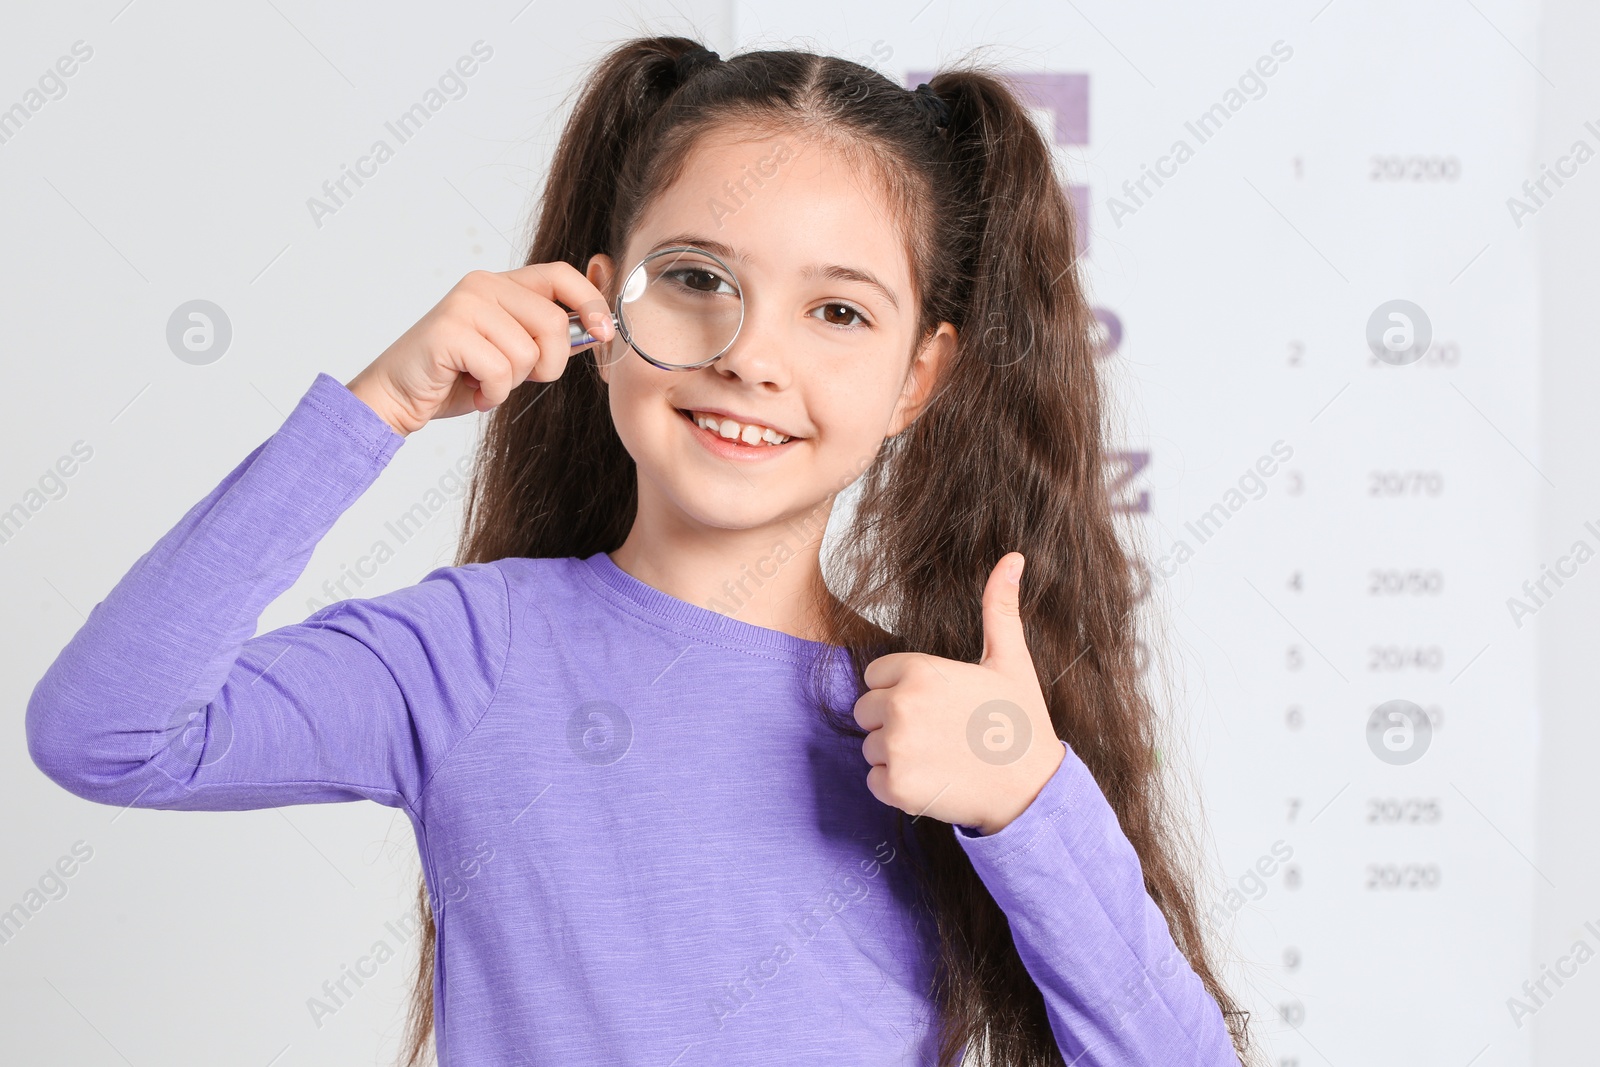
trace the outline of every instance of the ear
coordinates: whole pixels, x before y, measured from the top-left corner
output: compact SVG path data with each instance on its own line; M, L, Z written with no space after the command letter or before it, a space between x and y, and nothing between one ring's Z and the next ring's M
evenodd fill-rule
M955 327L947 322L941 322L937 328L919 347L910 365L905 382L889 425L889 437L898 434L914 422L934 396L935 388L957 347L958 335Z
M590 258L585 274L588 280L604 293L609 293L615 267L610 257L604 254L596 254ZM602 379L609 385L610 362L605 360L597 360L597 368Z

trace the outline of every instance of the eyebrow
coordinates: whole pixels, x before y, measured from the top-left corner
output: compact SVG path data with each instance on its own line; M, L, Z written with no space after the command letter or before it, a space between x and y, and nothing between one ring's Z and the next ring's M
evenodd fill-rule
M809 265L801 269L802 278L821 277L831 280L856 282L877 290L895 310L899 311L899 304L893 292L872 273L857 268L836 264ZM683 233L663 239L647 251L646 255L662 249L679 245L691 245L713 253L726 260L743 263L751 262L750 258L722 242L699 234Z

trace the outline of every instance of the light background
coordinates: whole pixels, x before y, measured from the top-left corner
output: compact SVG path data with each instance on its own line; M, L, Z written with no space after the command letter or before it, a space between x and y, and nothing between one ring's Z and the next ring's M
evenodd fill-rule
M1127 415L1122 447L1150 457L1130 488L1150 500L1131 525L1159 557L1278 440L1294 457L1156 590L1169 641L1157 661L1202 794L1209 890L1217 894L1281 841L1292 864L1220 929L1238 955L1232 975L1276 1064L1552 1064L1589 1060L1600 978L1586 966L1519 1029L1505 1002L1599 923L1591 649L1600 579L1586 567L1520 630L1505 603L1599 519L1591 302L1600 166L1585 166L1519 228L1505 202L1600 120L1593 56L1600 16L1572 0L1255 3L788 3L349 5L335 9L288 0L235 5L118 0L17 10L0 15L0 108L10 107L78 40L94 53L0 150L1 353L12 393L0 449L0 511L12 507L80 440L93 456L0 545L0 594L12 609L0 691L12 742L1 747L0 910L11 907L79 840L94 856L0 951L0 1022L8 1061L49 1064L392 1062L414 944L318 1029L305 1001L412 906L416 856L406 821L376 804L323 805L240 813L120 812L79 801L50 784L27 759L21 720L32 687L90 609L145 550L279 423L320 369L347 381L469 270L519 264L531 207L577 78L614 41L639 32L688 32L726 55L755 47L810 46L871 64L898 82L978 47L1011 72L1087 75L1087 137L1057 152L1090 207L1085 278L1125 333L1109 364ZM413 438L319 547L302 579L261 619L262 631L302 619L382 539L397 555L349 590L366 597L411 583L451 558L459 498L403 545L386 524L443 488L475 437L474 419L454 419ZM493 56L337 213L316 223L305 203L351 162L478 40ZM1364 348L1368 314L1393 297L1418 302L1454 361L1382 366ZM1423 759L1384 765L1366 747L1367 712L1395 696L1440 708L1442 725ZM222 306L234 335L221 360L193 367L167 348L167 317L193 298ZM1293 53L1204 145L1186 128L1280 40ZM1196 152L1132 214L1114 215L1111 200L1182 137ZM1455 180L1373 181L1373 157L1456 161ZM1439 595L1370 596L1372 570L1438 572ZM1436 825L1370 824L1377 798L1436 800ZM1367 889L1372 864L1437 868L1436 890ZM1369 494L1377 471L1427 471L1441 492L1397 499ZM1437 669L1371 670L1372 648L1424 649Z

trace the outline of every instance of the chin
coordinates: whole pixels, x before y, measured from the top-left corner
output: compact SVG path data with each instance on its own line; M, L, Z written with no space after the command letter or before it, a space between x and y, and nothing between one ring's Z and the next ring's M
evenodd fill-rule
M791 513L786 501L772 500L746 486L745 499L730 499L730 494L718 491L716 487L699 486L690 491L671 491L668 496L686 518L709 528L732 531L757 529L785 522Z

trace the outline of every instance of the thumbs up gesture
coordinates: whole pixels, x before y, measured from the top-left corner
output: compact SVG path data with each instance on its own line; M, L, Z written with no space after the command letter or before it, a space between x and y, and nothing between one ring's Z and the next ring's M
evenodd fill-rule
M871 661L863 675L869 690L854 703L854 719L868 734L861 747L870 766L866 783L876 799L912 814L975 828L985 835L999 831L1027 808L1058 768L1065 752L1055 733L1026 642L1019 609L1020 576L1025 559L1013 551L999 560L983 591L983 654L976 665L914 652L890 654Z

